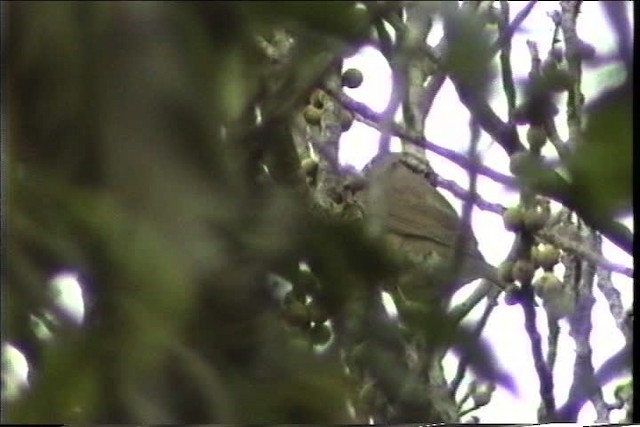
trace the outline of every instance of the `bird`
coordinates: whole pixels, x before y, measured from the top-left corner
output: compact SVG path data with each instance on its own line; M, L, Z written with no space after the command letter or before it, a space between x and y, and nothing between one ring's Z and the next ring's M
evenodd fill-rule
M401 153L388 153L374 157L365 169L366 183L354 197L363 207L365 220L373 222L378 227L390 249L401 254L416 267L400 280L398 286L404 296L424 294L425 286L431 286L430 292L434 297L447 300L464 285L479 278L484 278L503 289L507 286L499 277L498 270L487 262L478 247L478 243L469 226L463 226L462 220L453 206L425 176L410 166ZM447 274L426 279L414 275L423 267L422 271L435 266L452 267ZM465 234L460 247L458 237L461 232ZM454 258L454 250L459 250L458 258ZM456 265L447 264L453 260L457 261Z

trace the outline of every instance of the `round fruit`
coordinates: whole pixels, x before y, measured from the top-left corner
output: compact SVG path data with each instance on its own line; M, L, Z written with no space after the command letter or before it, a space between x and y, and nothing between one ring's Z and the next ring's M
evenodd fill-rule
M363 80L363 76L361 71L354 68L352 68L345 71L342 75L342 86L350 88L357 88L362 84Z
M323 110L316 107L312 105L307 105L303 111L303 115L306 122L310 125L320 125L323 113Z
M556 295L562 292L563 288L563 284L561 280L554 274L550 272L544 272L533 284L534 290L537 295L544 300L545 299L552 295Z
M522 175L528 170L532 160L532 156L530 154L528 150L522 150L515 153L510 156L510 162L509 166L510 170L513 175L518 176Z
M552 271L555 265L558 264L560 256L560 252L557 248L552 245L545 245L537 251L535 255L537 263L541 267L546 271Z
M620 384L615 388L614 393L615 400L619 402L623 403L630 400L633 395L633 385L631 381L627 381L626 383Z
M522 284L530 283L533 278L535 271L535 267L531 261L525 260L519 260L514 263L513 269L513 278Z
M504 226L507 231L518 232L522 230L524 226L524 213L520 206L512 207L506 209L503 213L503 218Z
M549 218L550 213L544 209L537 207L539 208L530 209L526 210L524 214L524 223L525 229L531 233L535 233L541 230L546 224Z
M491 383L480 384L475 386L471 394L473 400L476 406L478 407L487 405L490 401L493 393L495 389L495 385Z
M343 109L340 113L340 121L341 129L343 132L347 132L351 127L353 123L354 119L354 114L349 111L345 109Z
M331 339L332 333L331 329L329 325L325 323L322 324L318 323L319 324L314 324L311 328L309 332L311 340L314 345L323 345L327 343Z
M543 147L547 140L547 134L543 126L534 126L532 125L528 128L526 137L528 143L531 150L539 151Z

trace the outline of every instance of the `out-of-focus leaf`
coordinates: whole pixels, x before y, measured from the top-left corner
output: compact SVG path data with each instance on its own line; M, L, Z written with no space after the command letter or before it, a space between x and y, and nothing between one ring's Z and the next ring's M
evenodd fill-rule
M489 344L482 338L477 338L472 329L462 325L457 332L453 345L453 349L460 357L465 359L469 365L473 373L481 380L497 384L502 386L513 393L517 393L516 385L511 375L502 369L499 365Z
M571 158L568 167L578 197L591 209L596 217L616 216L627 212L631 209L633 186L632 124L633 120L631 95L633 91L628 83L605 93L586 108L587 115L583 141L575 149L575 153Z
M446 61L447 71L458 81L465 86L471 88L478 93L483 93L492 77L492 59L489 33L482 20L474 13L466 8L443 7L444 31L448 46Z
M321 281L323 288L322 297L330 312L340 311L348 299L364 290L380 285L394 276L396 267L387 255L384 248L365 234L363 224L344 222L331 218L324 217L314 213L309 224L307 247L305 251L311 267Z
M46 419L53 420L66 420L63 422L81 422L86 419L86 414L91 413L99 402L100 368L91 357L91 353L87 351L83 337L78 334L64 334L59 338L65 341L65 345L59 342L54 342L52 346L45 351L44 361L37 375L33 377L32 386L28 392L26 398L19 400L16 404L7 406L4 418L17 423L44 423Z
M369 16L365 9L356 7L356 2L352 1L331 2L313 1L288 2L284 1L273 1L268 3L262 2L245 2L241 5L252 18L265 22L282 24L286 26L315 31L320 35L332 37L352 42L364 40L368 34Z

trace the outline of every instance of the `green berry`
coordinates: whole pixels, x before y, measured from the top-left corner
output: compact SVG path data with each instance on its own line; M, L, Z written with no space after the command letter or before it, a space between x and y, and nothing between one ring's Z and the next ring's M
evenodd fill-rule
M308 124L313 126L320 125L323 113L323 110L316 107L312 105L307 105L303 112L303 116L305 120Z
M493 393L495 389L495 385L491 383L483 383L485 384L480 384L473 387L471 395L474 402L477 407L483 406L487 405L490 401Z
M510 156L510 161L509 165L510 171L513 175L518 176L524 175L526 172L530 170L532 161L533 161L531 154L526 150L522 150L515 153Z
M522 209L518 206L514 207L511 207L505 210L503 214L503 218L504 226L507 231L518 232L522 230L524 226L524 213Z
M531 233L535 233L541 230L546 224L549 218L550 214L549 212L543 209L539 208L535 208L526 210L524 214L524 223L525 229Z
M350 88L357 88L362 84L363 80L363 76L361 71L354 68L352 68L345 71L342 75L342 86Z
M560 252L557 248L552 245L545 245L537 251L535 255L536 259L535 258L536 263L546 271L552 271L555 265L559 263Z
M311 342L315 345L323 345L327 343L331 339L332 333L331 329L329 325L325 323L318 323L313 325L309 331Z
M563 289L563 283L556 275L551 272L544 272L533 284L534 290L537 295L544 300L553 295L558 295Z

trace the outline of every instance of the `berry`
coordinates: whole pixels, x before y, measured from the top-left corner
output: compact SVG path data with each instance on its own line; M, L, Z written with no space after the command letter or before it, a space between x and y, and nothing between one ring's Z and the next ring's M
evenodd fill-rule
M325 323L318 323L313 325L309 331L311 342L315 345L323 345L327 343L331 339L332 333L331 329L329 325Z
M550 213L544 209L537 207L539 208L530 209L526 210L524 214L524 223L525 229L531 233L535 233L541 230L546 224L549 218Z
M533 284L534 290L537 295L544 300L548 299L551 295L558 295L563 289L563 284L561 280L554 274L550 272L544 272Z
M307 105L303 112L303 116L306 122L310 125L320 125L323 113L323 110L316 107L312 105Z
M363 80L363 76L361 71L354 68L352 68L345 71L342 75L342 86L349 88L357 88L362 84Z
M495 389L495 385L491 383L485 383L483 384L476 384L472 389L471 395L474 402L477 407L484 406L488 404L491 400L492 394Z
M546 271L552 271L555 265L559 262L560 252L557 248L551 245L544 245L543 247L536 251L535 255L536 259L536 263Z
M533 159L528 150L522 150L515 153L510 156L510 161L509 165L510 171L513 175L518 176L525 174L530 168Z
M522 230L524 226L524 213L520 207L518 206L506 209L503 214L503 218L504 226L507 231L518 232Z

